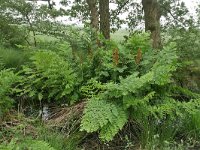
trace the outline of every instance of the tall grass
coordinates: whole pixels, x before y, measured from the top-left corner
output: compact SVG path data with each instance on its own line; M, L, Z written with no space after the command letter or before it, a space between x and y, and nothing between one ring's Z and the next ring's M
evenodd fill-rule
M111 39L118 43L124 42L122 41L125 40L124 36L128 36L129 35L129 31L125 29L121 29L117 31L116 32L111 34Z
M0 47L0 69L3 68L14 68L18 70L20 69L22 65L24 65L27 61L28 63L29 57L29 52L26 52L18 49L8 48Z

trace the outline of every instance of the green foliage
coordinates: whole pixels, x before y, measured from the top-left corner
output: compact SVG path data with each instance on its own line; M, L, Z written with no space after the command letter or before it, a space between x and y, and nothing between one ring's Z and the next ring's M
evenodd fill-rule
M0 42L3 46L8 47L16 47L16 45L21 45L25 44L26 32L24 31L25 30L17 26L13 25L14 26L10 25L6 25L5 29L0 30L3 32L0 32Z
M28 65L24 66L22 71L19 73L24 76L23 77L23 78L18 86L18 89L16 89L16 92L19 92L20 95L27 95L31 98L37 99L41 101L42 100L50 101L55 100L63 100L68 103L72 102L73 101L70 96L71 95L72 96L76 83L77 82L75 73L73 71L68 63L69 62L64 61L62 57L58 56L56 53L52 52L43 51L39 51L32 54L34 55L31 58L32 62ZM78 99L73 99L76 100Z
M138 32L134 33L133 34L128 40L126 44L126 46L129 50L130 48L130 51L136 54L139 48L140 49L141 49L144 54L147 51L152 49L151 45L150 34L149 32L137 33Z
M89 98L93 97L99 93L99 92L103 91L105 87L100 83L102 82L99 82L93 78L87 82L86 85L82 86L81 89L81 94L85 97Z
M134 72L139 70L140 64L137 64L135 59L139 48L142 50L142 55L148 50L150 51L151 49L150 37L149 33L140 33L142 34L137 33L132 36L124 45L119 45L115 42L111 40L109 41L104 41L104 45L103 47L96 50L97 51L92 51L92 57L89 63L83 64L87 66L87 68L83 68L83 72L85 72L85 73L84 77L88 77L85 79L92 78L90 77L95 78L100 81L104 83L108 82L109 81L119 82L120 77L124 78L130 75ZM141 61L143 56L142 57L141 55L140 61Z
M88 132L94 132L99 130L100 128L100 137L102 140L109 141L113 139L113 135L114 137L123 127L127 121L128 117L126 111L125 111L120 107L116 105L111 103L104 100L96 99L91 99L88 103L86 108L85 108L81 126L81 130L84 130Z
M155 74L154 79L155 83L159 85L164 85L171 82L170 79L171 81L172 72L176 71L177 65L177 60L178 58L176 50L176 44L174 43L172 43L168 46L164 47L162 51L157 55L157 60L155 64L153 65L152 70L154 73Z
M93 77L95 77L101 81L104 82L110 81L109 80L117 82L119 81L119 76L127 76L132 70L134 65L133 60L131 57L130 59L128 55L127 57L124 51L123 53L123 49L119 49L116 47L112 47L105 50L104 49L98 50L100 51L96 53L96 58L94 58L94 63L93 61L95 71ZM115 50L118 51L118 55L119 59L117 57L115 61L113 54ZM115 64L116 62L117 64L117 65Z
M20 77L14 73L12 72L14 71L8 70L1 70L0 73L0 88L1 86L0 91L0 116L1 118L3 114L9 111L10 108L12 108L14 100L13 102L13 99L9 96L13 93L12 88L13 85L20 80Z
M25 139L23 142L19 143L18 139L12 139L10 143L6 144L7 143L3 144L0 144L0 149L5 150L12 150L21 149L36 150L55 150L54 148L49 145L50 144L44 141L37 140L31 139L27 140L29 139Z
M47 143L43 141L35 141L37 140L33 141L35 140L27 142L25 147L29 147L29 149L36 150L56 150L52 147Z
M8 135L12 136L11 140L7 140L5 137L4 141L0 144L0 149L5 150L10 150L23 149L40 150L55 150L51 145L55 146L52 144L54 143L50 143L46 140L41 138L41 134L40 136L39 134L37 138L33 138L34 135L28 134L26 136L22 135L25 134L26 132L26 130L24 134L24 128L25 130L27 127L27 130L29 130L28 127L32 129L33 131L29 133L33 133L37 132L36 128L30 125L29 124L29 123L24 120L25 121L20 120L20 124L16 126L12 127L11 127L8 129L6 128L1 131L0 134L3 138L7 133L7 137ZM57 140L56 136L54 134L54 140ZM50 132L46 130L46 133L48 133ZM44 127L43 130L45 129Z
M60 129L56 129L51 126L48 125L43 123L39 120L35 120L34 118L30 117L26 117L22 114L18 113L20 114L12 114L12 117L16 119L17 123L14 125L9 125L9 123L3 122L8 126L4 127L5 126L1 124L0 125L1 130L0 131L0 149L3 150L14 150L18 149L39 150L61 150L65 149L69 150L78 149L79 144L84 137L85 133L81 132L73 132L73 134L67 135L66 135L64 131L60 131ZM10 120L10 117L6 119Z
M183 132L185 137L188 138L192 138L196 140L199 140L200 138L200 121L199 116L200 118L200 112L198 111L192 114L183 116L184 119L183 120L182 126L181 124L180 128L180 133L181 131Z
M1 27L0 34L0 42L3 46L8 47L16 47L16 44L20 45L25 44L26 35L26 31L22 26L18 26L10 23L12 22L4 16L1 16L0 14L0 29Z
M163 144L168 149L172 149L171 144L177 133L180 138L190 137L199 140L200 128L199 114L200 104L199 95L193 91L199 92L200 86L199 80L200 66L199 54L200 42L199 40L200 32L199 28L194 27L196 24L192 17L185 17L188 11L184 3L175 2L164 0L159 1L161 10L160 13L169 20L165 27L170 29L167 36L162 50L158 51L152 49L150 37L150 33L134 33L120 45L110 40L101 39L92 29L86 27L82 28L71 26L67 26L61 23L57 23L56 18L61 15L70 15L74 17L84 18L83 22L88 26L88 17L89 11L87 1L75 1L72 4L72 9L66 11L62 9L58 10L53 8L53 4L48 6L41 5L23 0L0 0L0 44L6 47L13 47L17 50L10 49L0 48L0 117L11 109L15 100L39 100L39 102L59 102L71 104L81 99L88 99L83 115L81 123L81 131L85 131L90 133L98 132L100 137L103 141L110 141L123 129L127 122L133 122L137 125L129 130L134 132L143 148L150 149L161 149ZM20 133L20 137L14 138L15 133L18 134L17 130L12 131L14 134L7 136L12 138L0 145L0 149L76 149L82 138L84 132L74 133L68 137L57 132L50 132L44 129L36 138L30 137L23 139L25 136ZM130 1L113 1L117 7L115 10L111 10L111 22L117 29L122 24L129 21L128 25L132 28L142 20L142 12L141 3ZM18 48L36 49L37 51L33 52L30 61L28 61L29 54L23 51L18 51ZM122 20L117 16L129 10L128 19ZM20 124L20 132L24 132L27 128ZM185 147L182 145L176 143L178 150ZM117 38L124 34L120 33L121 35L113 37L115 40L122 41ZM1 70L4 68L8 69L13 68L16 70ZM44 49L49 51L38 51L39 49ZM34 42L35 48L30 47ZM29 47L24 46L26 41ZM19 71L19 75L13 72ZM131 11L128 7L133 6Z
M178 53L180 57L179 59L180 65L178 69L178 71L176 75L176 81L178 85L191 90L199 93L200 89L199 85L200 85L199 79L200 69L199 70L200 66L199 60L200 54L199 50L200 48L200 42L199 38L200 34L200 30L198 28L192 27L188 29L177 29L177 28L170 30L169 31L170 38L169 41L173 41L176 42Z
M86 79L95 78L100 81L104 83L108 82L109 81L119 82L120 75L121 77L125 77L129 75L134 71L137 69L135 62L134 55L129 52L131 51L127 49L123 46L118 46L114 41L110 40L111 41L105 41L105 46L96 50L97 51L93 51L93 56L91 60L90 59L88 63L84 64L90 67L85 68L87 69L85 75ZM89 62L89 66L88 64Z
M89 100L83 116L81 128L82 130L86 130L88 132L100 131L100 136L103 140L108 141L112 140L115 135L121 130L128 120L125 114L129 113L131 119L136 120L143 128L140 136L142 137L145 144L157 134L162 137L162 142L172 137L177 133L174 127L169 134L165 136L166 131L165 129L170 123L175 121L177 117L182 117L186 113L192 113L197 111L200 105L197 100L186 102L180 102L173 99L173 93L170 93L170 86L173 82L172 77L174 71L176 71L178 58L176 52L176 46L172 43L164 48L155 55L157 56L150 57L150 59L154 58L152 63L151 61L145 60L142 62L142 66L145 64L152 67L147 70L143 70L147 68L141 68L143 73L135 72L128 76L124 78L120 78L119 83L108 82L102 86L106 86L99 92ZM150 129L149 126L152 126L152 132L149 134ZM158 131L155 129L159 126L161 126ZM113 117L115 118L115 121L112 121ZM100 84L97 81L96 84ZM117 115L120 116L118 119Z
M70 44L67 42L63 42L55 40L57 39L51 40L52 39L47 39L47 37L43 36L44 40L45 41L40 41L40 43L38 47L43 50L43 49L46 50L54 52L58 55L62 57L64 59L68 61L72 61L73 57L72 54L72 50Z
M30 53L26 51L24 51L17 49L13 49L0 47L0 54L1 52L0 59L0 64L2 64L2 67L9 69L9 68L13 68L17 70L20 70L22 66L23 65L28 62L29 57Z

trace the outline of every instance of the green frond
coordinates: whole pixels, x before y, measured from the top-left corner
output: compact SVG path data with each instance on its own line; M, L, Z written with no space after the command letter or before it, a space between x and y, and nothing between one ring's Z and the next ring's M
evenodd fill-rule
M109 141L113 140L113 138L124 126L127 122L128 121L128 117L127 112L125 112L122 108L118 107L117 110L118 108L117 112L118 110L118 115L114 118L112 122L110 122L100 130L100 138L104 141Z
M123 96L123 104L126 109L132 107L130 106L135 107L139 105L143 105L143 106L148 104L149 103L149 99L150 100L154 97L156 93L154 92L155 91L151 92L144 97L135 97L131 95L129 95Z
M176 70L177 66L177 60L178 58L176 50L176 45L173 43L171 43L171 44L163 48L158 54L156 63L153 65L152 70L154 73L154 82L159 85L164 85L171 82L171 77L173 72Z
M87 105L84 111L84 113L81 124L81 131L86 130L84 131L91 132L100 131L100 137L104 140L109 141L113 139L113 138L119 131L124 125L127 121L128 118L126 112L121 108L116 105L111 103L104 100L101 100L97 98L92 98L94 99L89 100Z
M13 103L13 99L9 96L12 94L13 90L12 91L12 86L17 83L20 79L20 77L11 70L1 70L0 73L0 117L11 108Z

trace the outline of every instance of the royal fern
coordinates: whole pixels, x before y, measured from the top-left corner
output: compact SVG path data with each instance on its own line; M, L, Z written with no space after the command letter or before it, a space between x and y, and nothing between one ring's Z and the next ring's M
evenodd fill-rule
M146 61L145 64L150 67L149 70L144 70L140 72L134 72L130 75L124 78L120 78L119 82L112 82L100 85L103 91L97 93L89 100L85 109L81 124L81 130L84 130L88 132L94 132L99 131L101 139L105 141L110 141L123 127L129 119L135 119L140 125L145 117L148 125L149 118L153 119L158 125L161 120L171 119L171 121L175 120L177 117L181 118L185 112L191 114L196 112L200 107L200 103L198 99L182 102L175 99L170 89L171 89L173 81L172 78L173 74L177 67L177 60L176 47L173 43L165 47L155 55L150 59L154 61ZM145 63L141 63L142 65Z
M82 119L81 129L82 131L84 130L88 132L93 132L101 130L100 131L100 136L102 140L111 141L113 138L119 131L124 125L127 121L128 117L126 111L125 111L120 107L110 102L105 101L107 100L103 100L96 98L94 98L89 101L88 102L87 106L84 111L84 115Z
M13 100L10 96L13 92L12 87L12 86L20 80L20 77L12 71L10 70L1 70L0 73L0 117L5 113L11 108L14 101Z

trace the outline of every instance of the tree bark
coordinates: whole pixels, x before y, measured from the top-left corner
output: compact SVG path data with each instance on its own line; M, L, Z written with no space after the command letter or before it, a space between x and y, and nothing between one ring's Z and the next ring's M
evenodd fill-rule
M86 0L90 10L91 15L90 13L91 17L91 27L97 31L99 30L99 16L98 9L96 5L97 4L97 0Z
M100 0L99 3L100 19L100 31L104 36L106 39L110 39L110 19L109 4L109 0Z
M160 31L161 33L160 27L160 23L161 13L160 6L157 0L142 0L143 9L144 9L145 26L145 31L150 31L151 33L151 37L153 41L152 46L153 48L157 49L161 48L161 38Z

